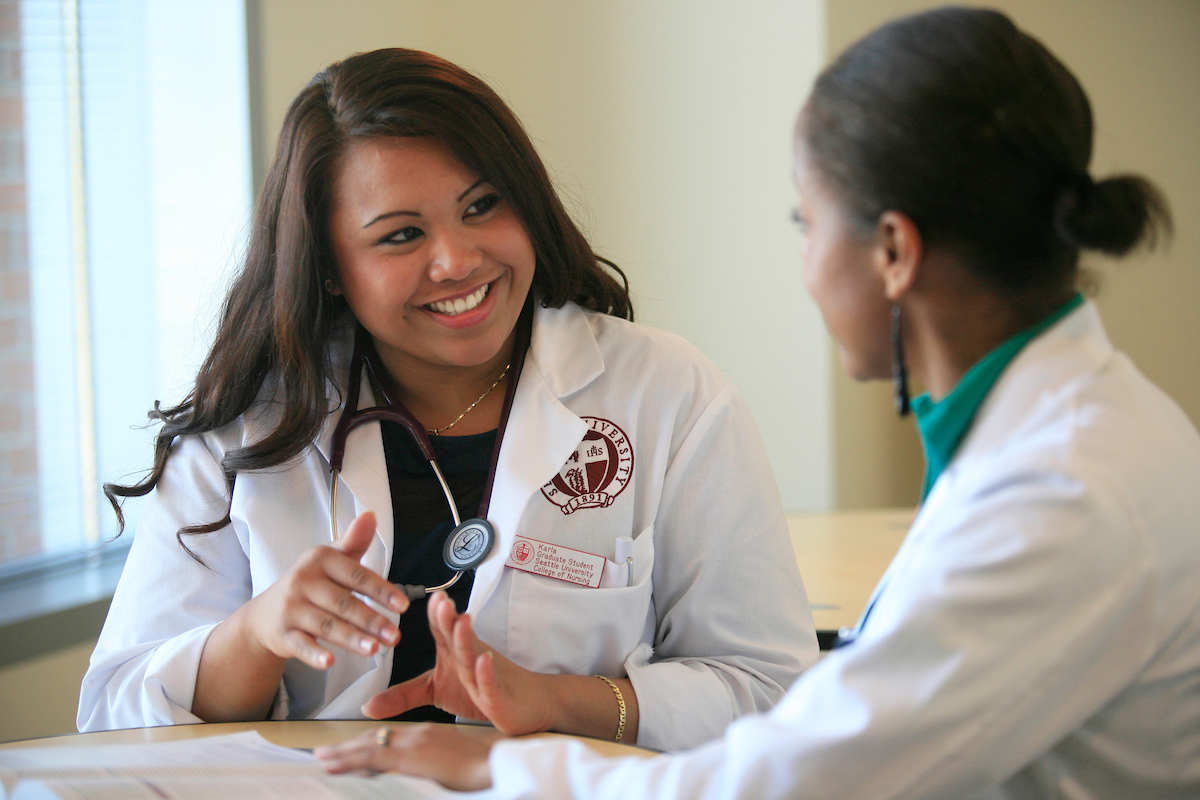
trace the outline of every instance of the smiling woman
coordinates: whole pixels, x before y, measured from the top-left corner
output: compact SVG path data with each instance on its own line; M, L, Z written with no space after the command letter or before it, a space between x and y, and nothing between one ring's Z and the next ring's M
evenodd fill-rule
M492 384L511 358L512 337L533 278L535 258L528 234L510 204L501 199L491 184L469 172L439 140L431 137L373 138L351 145L341 159L334 183L331 238L339 275L332 282L332 293L344 296L358 321L369 331L381 360L397 384L401 401L432 429L442 426ZM471 419L463 421L462 432L491 430L502 395L488 395L497 399L477 408ZM449 371L456 375L452 380L438 379Z
M557 730L674 749L711 739L738 715L770 707L816 655L815 632L790 546L778 493L745 402L714 366L676 336L636 326L621 272L597 256L566 213L520 123L490 88L463 70L423 52L386 49L351 57L318 74L291 104L261 199L244 268L230 290L216 341L185 403L162 411L154 469L139 485L109 487L110 497L151 496L83 689L78 722L82 730L209 720L354 717L488 720L507 733ZM496 541L476 569L451 579L462 557L489 528Z

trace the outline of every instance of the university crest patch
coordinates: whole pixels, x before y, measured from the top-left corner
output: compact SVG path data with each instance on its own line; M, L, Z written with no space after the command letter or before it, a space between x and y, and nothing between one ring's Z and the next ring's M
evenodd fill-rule
M556 476L542 487L542 493L551 502L558 506L565 515L584 508L603 508L609 506L628 484L632 475L634 460L632 445L625 433L611 421L585 416L583 420L589 425L589 430Z

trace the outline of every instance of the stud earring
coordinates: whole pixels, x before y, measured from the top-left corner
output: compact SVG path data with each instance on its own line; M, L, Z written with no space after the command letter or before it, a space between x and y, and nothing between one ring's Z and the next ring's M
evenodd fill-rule
M902 417L907 416L910 412L910 400L901 331L901 307L898 303L892 306L891 325L891 332L893 355L893 376L895 405L897 413Z

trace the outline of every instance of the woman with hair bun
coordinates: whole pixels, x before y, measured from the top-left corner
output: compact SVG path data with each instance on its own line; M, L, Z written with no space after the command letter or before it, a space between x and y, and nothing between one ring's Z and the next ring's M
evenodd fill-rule
M1200 798L1200 436L1181 410L1109 343L1095 306L1076 291L1081 250L1121 254L1170 230L1164 200L1145 179L1128 176L1095 179L1088 171L1093 137L1090 104L1076 79L1043 46L994 10L946 8L896 20L855 43L821 74L794 127L799 219L806 230L804 275L849 374L858 379L894 379L899 412L915 414L928 460L924 496L910 531L855 629L844 633L841 645L800 678L771 713L734 722L721 742L675 756L605 761L578 746L554 742L470 743L444 731L417 732L384 748L364 739L317 751L332 770L368 766L425 774L464 789L493 784L504 797L687 798ZM910 379L928 391L909 403Z
M714 366L678 337L632 324L630 293L619 270L596 255L564 209L534 148L511 109L478 77L427 53L393 48L353 56L319 73L291 104L258 206L244 267L230 288L214 344L185 402L161 412L153 470L141 484L106 487L120 517L119 497L151 495L81 692L80 730L267 718L384 718L489 721L508 734L558 730L673 750L713 739L738 715L769 709L817 654L815 632L766 455L745 402Z

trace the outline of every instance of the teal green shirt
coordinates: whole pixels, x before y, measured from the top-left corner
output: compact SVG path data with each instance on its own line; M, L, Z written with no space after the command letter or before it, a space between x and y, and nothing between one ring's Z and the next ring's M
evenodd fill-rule
M952 459L970 427L979 408L1006 367L1029 342L1084 302L1082 295L1077 292L1070 300L1046 318L1002 343L972 367L949 394L936 403L926 393L918 397L911 403L926 456L926 469L922 499L922 503L938 478Z

